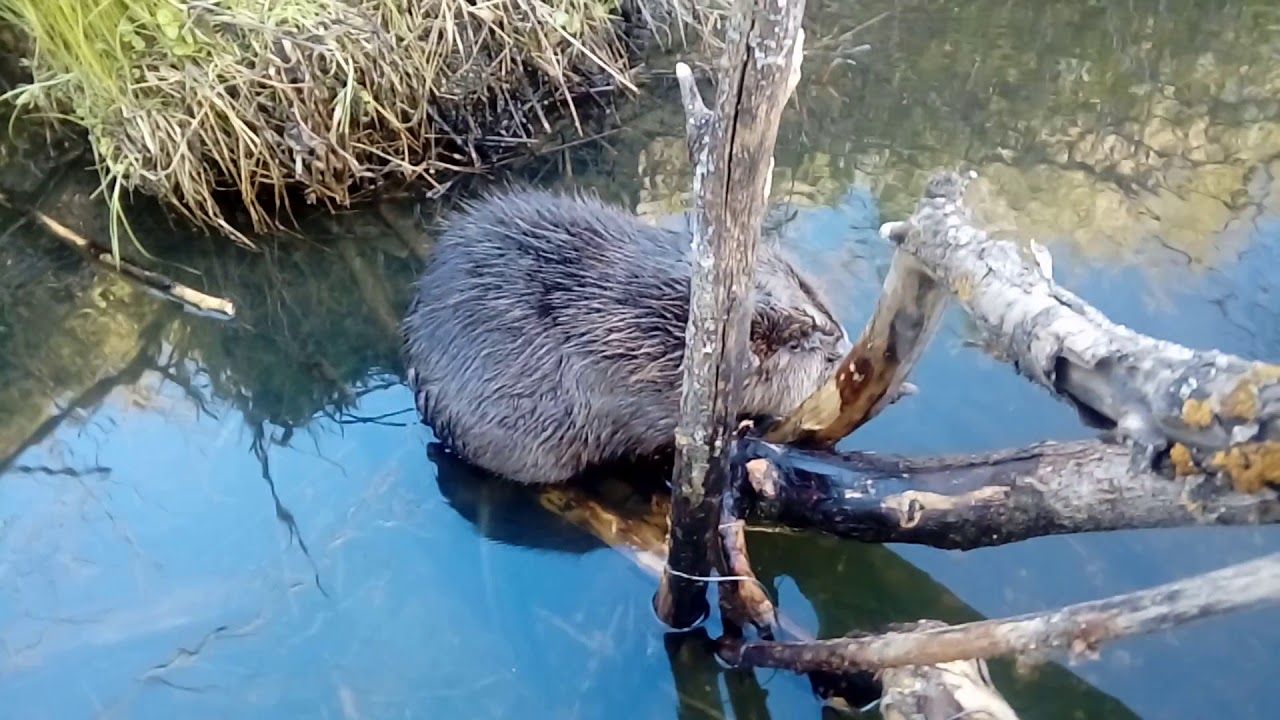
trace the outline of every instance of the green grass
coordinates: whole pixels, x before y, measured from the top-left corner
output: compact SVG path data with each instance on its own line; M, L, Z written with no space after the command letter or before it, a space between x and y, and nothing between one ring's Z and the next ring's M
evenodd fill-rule
M289 190L300 190L306 201L336 208L389 179L430 181L442 173L473 170L485 165L479 136L529 137L541 127L544 105L558 104L576 118L571 95L601 77L630 88L627 54L618 29L618 0L0 0L0 15L31 37L33 81L9 94L23 109L83 126L92 144L112 208L112 244L118 251L124 196L135 189L160 197L195 222L215 229L245 245L253 244L224 215L215 198L222 189L238 195L257 233L289 226ZM646 0L650 10L662 4L678 9L680 0Z

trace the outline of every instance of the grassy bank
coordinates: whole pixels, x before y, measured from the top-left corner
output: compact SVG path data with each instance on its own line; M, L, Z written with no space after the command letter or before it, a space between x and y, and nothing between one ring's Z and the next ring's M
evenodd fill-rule
M262 232L288 227L290 197L337 208L390 180L437 182L452 173L479 169L546 132L555 116L577 117L573 96L601 85L631 89L631 37L670 38L710 22L705 3L692 0L43 0L0 0L0 16L28 35L32 81L8 94L22 108L85 128L118 221L121 201L133 190L157 196L196 222L248 245L244 229ZM226 194L247 211L246 218L229 217ZM113 222L112 243L118 244L122 225Z

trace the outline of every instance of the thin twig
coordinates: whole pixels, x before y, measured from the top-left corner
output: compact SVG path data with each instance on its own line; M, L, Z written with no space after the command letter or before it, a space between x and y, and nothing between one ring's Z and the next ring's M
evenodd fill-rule
M122 275L171 300L215 317L230 319L235 316L234 304L226 299L206 294L161 274L141 268L98 248L95 244L86 238L34 208L22 208L13 203L6 194L0 192L0 203L27 216L77 252L100 265L118 272Z

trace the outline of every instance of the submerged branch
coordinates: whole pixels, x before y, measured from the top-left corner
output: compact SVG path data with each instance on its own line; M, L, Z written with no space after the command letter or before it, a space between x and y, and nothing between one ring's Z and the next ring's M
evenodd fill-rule
M1251 525L1280 523L1280 494L1270 489L1254 494L1239 494L1217 478L1196 475L1172 481L1152 471L1132 473L1125 446L1094 441L1043 444L1017 450L978 455L920 459L865 453L838 453L783 447L744 437L734 462L745 466L746 479L756 494L750 520L778 522L794 528L816 529L840 537L869 542L908 543L962 550L1000 545L1048 535L1202 525Z
M130 359L119 369L96 380L93 384L63 403L59 409L41 422L32 432L5 456L0 456L0 476L9 471L26 451L41 444L50 437L67 421L82 412L98 405L117 388L135 383L147 371L153 369L154 358L159 349L163 337L170 324L166 319L150 321L140 332L136 351Z
M1103 642L1127 636L1157 632L1218 615L1280 601L1280 552L1208 573L1137 592L1069 606L1053 611L916 631L895 631L873 636L794 643L726 641L721 656L735 667L781 667L797 672L841 672L947 663L953 661L1016 655L1039 661L1046 652L1068 650L1073 656L1094 655Z
M1179 474L1222 472L1242 491L1254 491L1266 485L1280 485L1280 366L1255 362L1212 350L1200 351L1142 335L1109 320L1099 311L1054 282L1048 251L1032 242L1027 253L1013 242L995 239L972 224L963 202L965 181L956 173L940 173L930 181L923 200L909 222L887 224L882 232L899 243L955 294L987 334L993 347L1025 376L1074 406L1086 422L1132 440L1137 449L1135 469L1142 470L1166 453Z
M141 268L98 248L91 241L34 208L20 208L4 194L0 192L0 203L24 214L74 250L98 264L111 269L168 299L207 314L229 320L235 316L235 307L231 301L206 294L161 274Z

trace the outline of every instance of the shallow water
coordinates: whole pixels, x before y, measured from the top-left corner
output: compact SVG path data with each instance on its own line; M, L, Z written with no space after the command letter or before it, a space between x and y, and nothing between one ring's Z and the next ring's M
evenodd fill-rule
M264 255L251 257L142 216L136 228L157 257L201 271L167 270L238 302L237 322L195 317L47 249L46 237L18 227L0 250L0 716L17 718L306 717L814 717L819 711L806 682L783 673L727 674L694 650L671 659L648 605L655 581L625 557L542 509L531 495L485 479L437 454L399 379L393 327L419 259L392 229L414 226L405 202L310 223L314 243L264 241ZM986 215L1050 247L1058 280L1125 325L1178 342L1272 360L1280 357L1274 270L1280 245L1278 13L1263 1L1210 10L1207 3L810 2L805 80L780 135L775 195L792 203L784 238L827 288L850 328L861 328L874 302L889 257L874 228L908 213L929 170L964 161L986 182ZM756 570L789 616L820 636L924 617L956 621L1036 610L1149 586L1277 550L1280 532L1272 528L1132 532L1041 540L965 554L757 532L750 539ZM1026 718L1127 718L1276 717L1280 703L1269 690L1271 661L1280 653L1280 613L1255 611L1107 646L1099 661L1017 675L999 663L996 682ZM913 379L922 392L878 418L844 446L913 454L977 451L1089 436L1070 411L965 343L973 333L954 309ZM623 109L622 129L519 170L540 184L587 185L650 216L679 212L688 200L681 121L669 86ZM48 210L100 226L80 178Z

